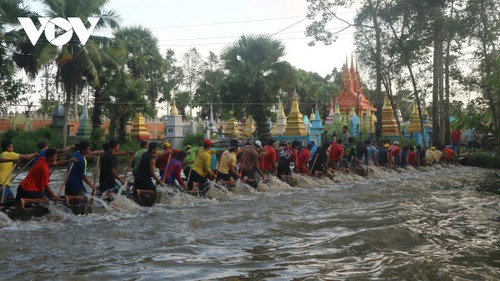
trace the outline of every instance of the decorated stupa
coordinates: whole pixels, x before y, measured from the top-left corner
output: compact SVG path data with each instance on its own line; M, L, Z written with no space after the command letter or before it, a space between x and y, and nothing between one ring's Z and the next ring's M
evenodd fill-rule
M147 140L151 137L146 127L145 120L144 116L140 113L137 113L134 117L132 121L132 127L131 132L132 138L139 140Z
M294 92L291 111L288 116L287 120L287 124L285 129L284 136L306 136L307 132L302 119L303 115L299 112L298 94Z
M284 134L287 123L287 117L284 112L283 104L282 103L280 99L278 106L278 110L277 121L275 125L274 126L274 135L282 135Z
M225 137L232 138L239 138L240 136L240 130L238 122L234 116L234 111L232 110L230 110L229 115L230 113L230 117L229 120L227 120L224 132Z
M76 140L80 141L81 140L89 139L91 135L92 130L89 118L87 106L87 104L85 101L80 119L80 123L76 133Z
M382 135L383 137L387 137L392 140L396 140L399 139L399 135L397 123L393 110L388 97L386 96L384 100L384 103L382 111Z

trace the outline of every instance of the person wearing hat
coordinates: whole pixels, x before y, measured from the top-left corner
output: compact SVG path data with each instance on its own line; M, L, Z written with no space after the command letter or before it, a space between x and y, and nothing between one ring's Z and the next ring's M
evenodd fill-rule
M213 180L214 174L211 169L211 154L210 152L212 144L211 140L205 139L203 142L203 147L199 150L195 160L192 167L191 176L188 182L188 189L193 191L193 185L195 182L198 183L198 186L202 186L207 183L207 179Z
M234 180L238 179L238 173L236 170L237 156L238 148L239 150L238 144L238 140L232 139L230 143L230 148L222 153L217 173L217 180L230 185L234 185Z
M313 146L314 146L312 142L309 141L306 146L307 147L303 147L299 153L297 161L298 166L297 168L299 173L304 174L306 174L310 176L311 174L308 167L308 163L311 156L310 152Z
M262 155L259 164L259 166L264 174L269 174L276 175L277 173L277 154L275 149L274 148L274 144L275 142L271 137L267 142L265 147L264 147Z
M377 166L384 167L389 167L390 169L390 157L388 147L389 149L390 145L389 143L384 143L384 145L379 147L377 157Z

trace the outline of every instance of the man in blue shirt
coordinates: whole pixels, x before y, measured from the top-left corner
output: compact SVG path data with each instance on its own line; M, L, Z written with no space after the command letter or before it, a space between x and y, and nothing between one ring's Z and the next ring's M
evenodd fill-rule
M90 181L86 175L87 165L87 161L85 156L90 154L90 146L86 141L82 141L76 145L76 150L71 156L77 160L74 162L65 185L65 194L66 202L69 204L71 200L75 200L86 201L86 195L87 191L83 183L84 182L90 186L94 193L98 193L97 192L96 186Z

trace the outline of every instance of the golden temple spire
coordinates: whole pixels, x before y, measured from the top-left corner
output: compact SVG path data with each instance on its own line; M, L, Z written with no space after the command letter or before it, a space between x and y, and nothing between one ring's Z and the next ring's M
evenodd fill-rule
M172 99L172 106L171 110L170 115L179 115L178 112L175 101L175 99Z

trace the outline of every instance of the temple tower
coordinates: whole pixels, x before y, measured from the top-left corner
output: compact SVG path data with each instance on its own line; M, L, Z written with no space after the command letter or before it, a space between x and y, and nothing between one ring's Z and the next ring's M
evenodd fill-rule
M298 98L298 94L294 92L293 98L292 107L291 111L288 116L287 121L287 125L285 129L284 135L287 136L306 136L307 132L303 122L302 115L299 110Z
M85 102L83 107L82 114L80 118L80 124L77 131L76 136L76 140L80 141L81 140L89 139L91 135L92 130L89 118L87 106L87 102Z
M316 106L314 117L311 121L310 139L315 141L316 146L321 146L322 134L323 136L324 130L321 117L317 107Z
M170 115L167 115L167 119L165 131L165 137L166 141L170 142L172 146L178 148L182 147L183 142L184 138L184 132L183 125L182 116L178 114L178 111L176 107L175 99L173 99Z
M397 123L395 118L393 109L387 96L386 96L384 100L384 103L382 111L382 136L395 140L399 138L399 135Z
M134 117L132 121L132 127L131 132L132 138L139 140L146 140L150 138L150 134L147 130L145 122L145 118L141 113L137 113Z
M231 138L231 137L238 138L240 137L240 131L239 127L238 122L234 116L234 111L232 110L228 113L230 113L230 117L226 124L225 128L224 133L225 136Z
M285 131L287 124L287 117L284 112L283 105L280 99L278 107L278 112L277 121L274 127L274 133L277 135L283 135Z

